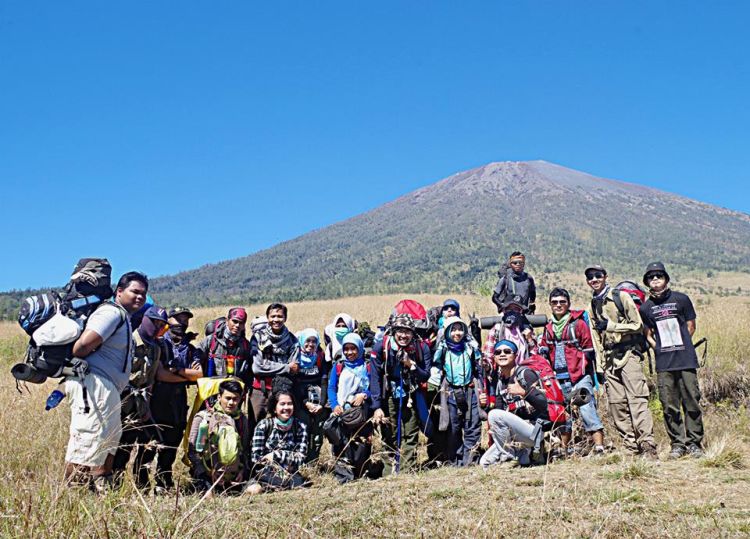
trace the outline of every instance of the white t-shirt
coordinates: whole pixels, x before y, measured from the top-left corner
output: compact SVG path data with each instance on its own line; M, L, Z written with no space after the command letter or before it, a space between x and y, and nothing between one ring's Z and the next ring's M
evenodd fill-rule
M118 392L122 392L128 384L132 361L132 334L129 316L125 316L125 322L120 325L123 319L124 312L114 305L106 302L92 314L86 324L86 329L96 332L103 340L102 346L85 358L89 364L90 372L106 377L117 387Z

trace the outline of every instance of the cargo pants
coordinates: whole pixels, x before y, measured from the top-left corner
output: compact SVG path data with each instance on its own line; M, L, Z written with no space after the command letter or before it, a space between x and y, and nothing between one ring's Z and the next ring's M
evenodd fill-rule
M657 381L659 396L662 406L665 424L673 448L678 447L684 449L689 445L694 445L701 447L704 433L701 408L699 402L701 397L697 377L697 373L695 369L658 372Z
M633 453L641 453L646 445L656 446L653 436L653 421L651 413L648 407L649 391L645 376L640 362L637 357L632 357L620 368L615 368L610 360L605 370L607 399L609 403L609 410L613 423L621 438L625 449Z

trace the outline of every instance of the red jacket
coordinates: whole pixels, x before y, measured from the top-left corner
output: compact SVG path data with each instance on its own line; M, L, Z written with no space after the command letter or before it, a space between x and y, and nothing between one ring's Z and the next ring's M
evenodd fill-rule
M549 360L553 368L557 346L564 345L565 349L565 357L572 384L576 383L585 375L587 366L585 352L593 351L593 345L590 327L584 319L584 310L571 310L568 322L564 328L559 341L554 337L553 322L549 321L544 330L540 345L549 348Z

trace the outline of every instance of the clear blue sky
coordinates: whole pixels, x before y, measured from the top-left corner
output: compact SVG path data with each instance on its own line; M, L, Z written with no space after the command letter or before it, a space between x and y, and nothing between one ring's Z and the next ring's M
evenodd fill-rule
M749 212L750 101L750 2L519 2L293 2L33 2L0 2L0 172L3 234L0 290L63 284L80 256L108 256L118 273L134 268L155 276L247 254L361 212L451 174L492 161L542 159L606 177L641 183L740 211Z

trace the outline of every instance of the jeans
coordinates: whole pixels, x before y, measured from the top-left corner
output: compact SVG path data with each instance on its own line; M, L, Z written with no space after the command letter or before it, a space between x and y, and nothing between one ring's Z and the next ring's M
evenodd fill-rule
M518 460L520 464L525 465L529 463L530 457L530 450L534 445L533 433L535 425L506 410L494 409L488 413L488 426L494 442L483 455L480 461L481 466L487 466L502 461Z
M572 392L581 387L585 388L591 393L592 397L590 402L578 408L584 427L585 431L589 433L596 432L603 429L604 427L598 414L596 402L594 394L593 382L591 376L587 374L575 384L571 384L570 380L560 381L560 385L564 395L566 402L568 402ZM571 433L572 427L572 419L569 414L566 426L566 431Z

